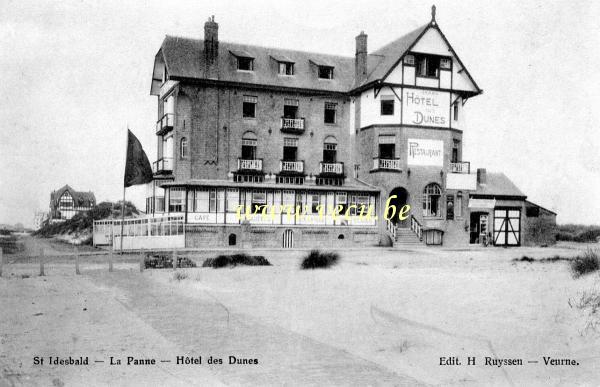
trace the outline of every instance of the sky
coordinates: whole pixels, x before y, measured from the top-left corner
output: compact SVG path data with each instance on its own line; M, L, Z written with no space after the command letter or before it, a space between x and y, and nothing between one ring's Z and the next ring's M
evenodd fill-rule
M68 183L76 190L93 191L98 201L121 199L127 126L138 136L152 162L156 157L157 99L149 94L154 56L166 34L202 39L204 23L211 14L219 24L219 40L353 56L356 36L363 29L368 35L368 47L371 52L430 20L430 4L422 1L196 1L24 1L0 0L0 136L0 223L32 225L35 210L48 211L50 193ZM490 172L504 172L532 201L558 213L558 223L600 224L600 108L600 27L600 1L440 1L436 2L438 24L484 93L466 102L466 124L463 135L463 160L471 162L472 168L485 167ZM126 197L144 208L145 187L129 187Z

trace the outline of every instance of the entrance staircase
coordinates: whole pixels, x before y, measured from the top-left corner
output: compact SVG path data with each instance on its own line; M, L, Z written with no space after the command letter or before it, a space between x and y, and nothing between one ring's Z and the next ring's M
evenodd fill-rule
M419 247L424 245L420 239L419 235L421 232L420 224L412 216L411 221L411 227L398 227L388 220L386 226L388 233L392 241L394 247L400 248L404 248Z

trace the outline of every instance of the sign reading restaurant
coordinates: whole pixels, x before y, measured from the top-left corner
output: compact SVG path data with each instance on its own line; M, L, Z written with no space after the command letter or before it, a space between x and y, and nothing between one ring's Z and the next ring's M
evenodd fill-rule
M407 165L434 166L443 166L443 141L439 140L417 139L408 139L407 160Z
M424 126L443 127L449 127L449 110L450 97L448 92L444 92L429 90L404 88L402 102L403 104L402 123L408 125Z

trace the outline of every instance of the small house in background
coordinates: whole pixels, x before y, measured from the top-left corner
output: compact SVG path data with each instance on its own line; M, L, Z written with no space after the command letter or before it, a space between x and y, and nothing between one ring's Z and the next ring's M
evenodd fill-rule
M76 191L68 185L66 185L61 188L51 193L49 218L50 222L55 222L70 219L76 214L88 211L96 205L95 195L91 191L85 192Z

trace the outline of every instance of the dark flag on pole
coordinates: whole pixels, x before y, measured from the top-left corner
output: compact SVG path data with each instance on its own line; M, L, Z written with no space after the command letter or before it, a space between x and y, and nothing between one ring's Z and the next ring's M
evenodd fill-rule
M124 187L126 188L133 185L144 184L153 181L153 175L151 166L146 154L143 149L141 144L135 135L128 129L128 133L127 152L124 179Z

